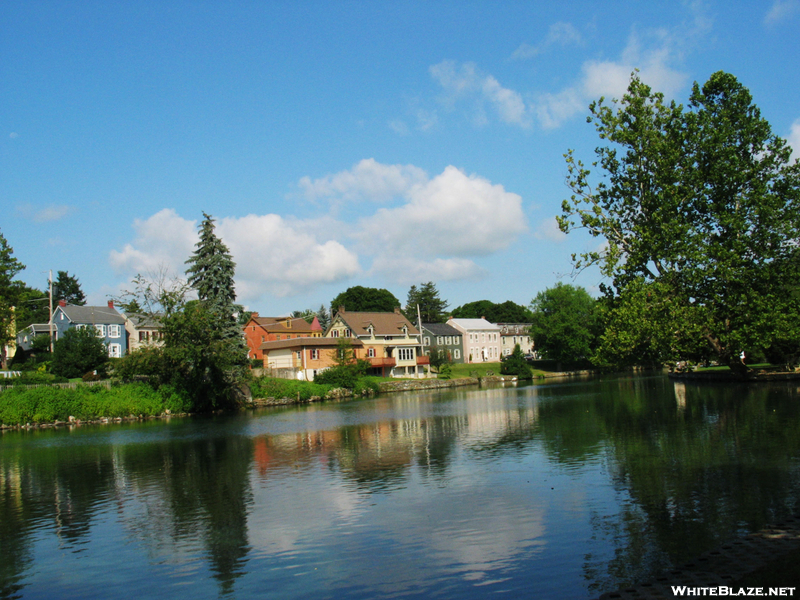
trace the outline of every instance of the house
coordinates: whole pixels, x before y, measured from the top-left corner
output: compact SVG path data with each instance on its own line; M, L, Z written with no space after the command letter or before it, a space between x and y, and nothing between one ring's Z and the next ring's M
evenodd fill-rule
M248 354L250 358L263 359L264 357L260 347L264 342L313 337L323 337L323 330L316 316L310 324L302 318L286 317L260 317L258 313L253 312L248 322L244 325L243 330L248 348Z
M32 348L33 339L39 335L50 335L50 326L49 322L44 324L32 324L20 330L16 335L16 345L24 351L29 352Z
M313 381L318 372L336 365L337 354L339 339L330 337L297 337L290 339L266 341L259 346L259 352L263 357L264 368L271 370L271 375L275 377ZM354 338L351 343L356 358L363 358L363 344Z
M500 328L482 317L478 319L451 318L446 322L462 334L465 360L469 363L500 362L501 352Z
M371 363L370 374L385 377L426 377L430 375L430 360L421 351L421 343L419 331L397 308L392 312L348 312L341 306L335 315L325 335L330 338L345 337L360 341L363 345L363 358Z
M69 328L77 328L92 327L107 346L109 357L116 358L123 356L126 352L127 346L127 333L125 327L125 319L114 307L113 301L109 301L107 307L101 306L85 306L69 305L62 299L53 313L51 321L55 330L55 339L58 340Z
M529 334L531 323L496 323L500 329L501 339L501 348L502 356L508 356L513 352L515 345L519 344L523 354L528 355L533 353L534 349L534 344L533 337Z
M422 340L423 350L426 355L429 355L432 348L438 348L446 351L449 361L455 363L464 363L464 356L462 334L456 329L450 325L438 323L422 323Z
M163 335L161 329L160 314L149 315L136 313L124 314L125 325L125 329L127 333L127 350L128 352L149 346L159 346L163 345Z

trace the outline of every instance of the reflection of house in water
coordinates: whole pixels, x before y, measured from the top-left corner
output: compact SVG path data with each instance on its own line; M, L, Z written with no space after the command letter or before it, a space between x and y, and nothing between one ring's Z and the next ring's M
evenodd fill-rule
M674 390L677 404L678 408L682 410L686 408L686 387L684 382L678 381L674 381Z

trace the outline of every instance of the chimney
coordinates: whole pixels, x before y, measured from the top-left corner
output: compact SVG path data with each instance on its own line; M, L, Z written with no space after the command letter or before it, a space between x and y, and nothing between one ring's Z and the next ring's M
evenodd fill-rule
M113 299L108 301L108 308L113 309L114 309L114 303Z
M251 318L259 318L259 313L257 312L252 312L251 314Z
M62 299L58 301L58 303L60 307L66 307L67 303L66 300Z
M394 309L394 313L397 314L401 314L400 307L395 307Z
M338 309L338 313L344 313L345 311L345 307L344 305L340 305Z

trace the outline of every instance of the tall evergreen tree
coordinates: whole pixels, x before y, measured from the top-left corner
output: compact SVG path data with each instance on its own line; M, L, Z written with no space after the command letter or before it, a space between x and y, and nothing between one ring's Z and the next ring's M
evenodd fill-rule
M445 312L448 306L448 302L440 298L435 283L431 282L421 284L418 289L416 285L412 285L408 293L406 306L404 311L407 318L416 324L417 318L417 306L419 306L419 313L424 323L443 323L447 320Z
M63 300L68 304L82 306L86 304L86 300L85 295L81 288L78 277L69 275L68 271L58 271L56 280L53 283L53 300L56 302Z
M5 352L5 344L16 336L16 330L14 323L14 308L16 293L16 286L13 281L14 277L21 271L25 269L25 265L13 256L13 248L9 246L4 236L0 232L0 358L4 369L7 365L7 358Z

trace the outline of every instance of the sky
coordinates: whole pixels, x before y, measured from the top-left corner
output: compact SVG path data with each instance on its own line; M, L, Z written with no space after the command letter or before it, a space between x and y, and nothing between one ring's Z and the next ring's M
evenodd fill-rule
M595 294L602 279L596 269L574 274L570 256L601 245L583 232L560 233L554 220L568 194L564 153L570 149L588 163L600 141L586 118L592 100L621 97L635 68L645 84L684 104L695 81L702 83L719 69L734 74L749 90L776 134L788 140L800 158L800 0L663 2L417 1L412 2L222 1L57 2L4 0L0 5L0 230L26 268L18 277L30 285L45 290L50 269L77 276L90 304L102 305L127 288L134 276L164 269L182 276L205 212L215 219L216 231L236 260L236 300L265 317L327 305L339 293L355 285L388 289L404 304L410 285L432 281L451 308L482 299L528 305L536 294L560 282L580 285Z

